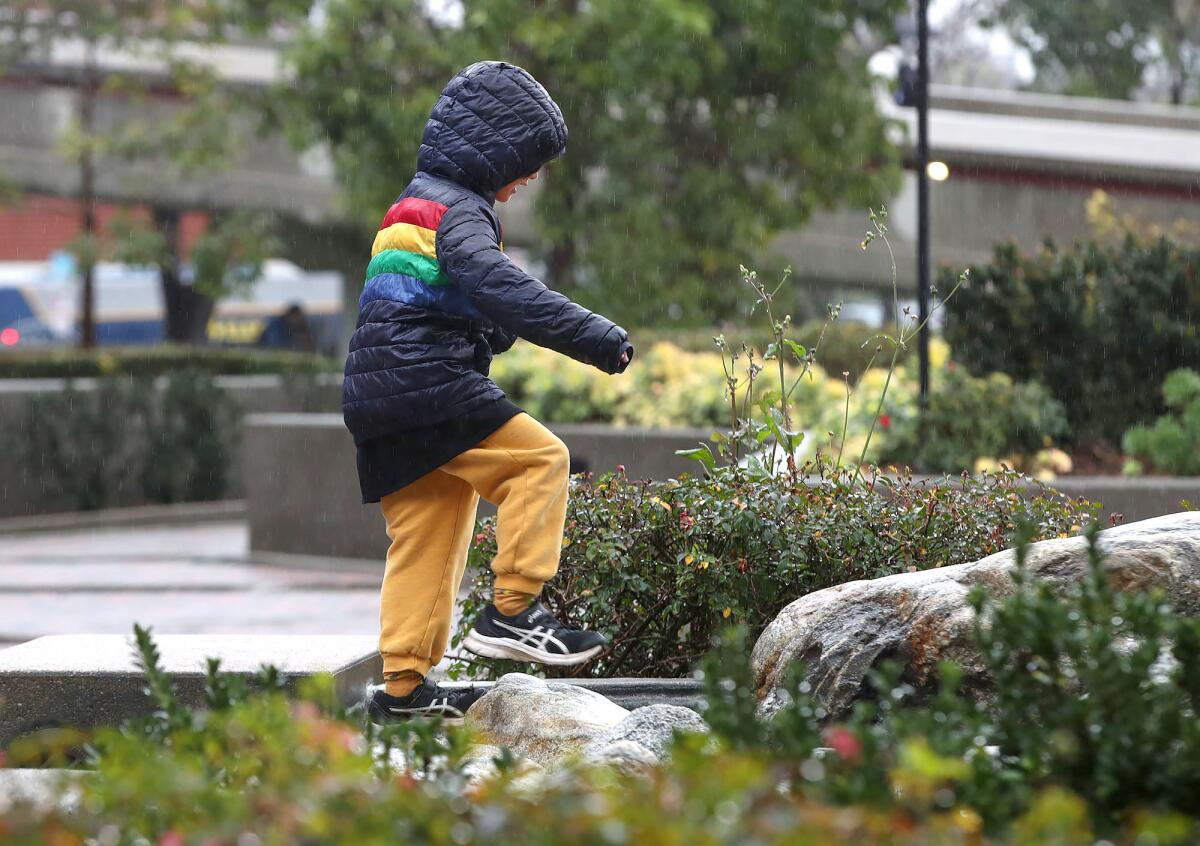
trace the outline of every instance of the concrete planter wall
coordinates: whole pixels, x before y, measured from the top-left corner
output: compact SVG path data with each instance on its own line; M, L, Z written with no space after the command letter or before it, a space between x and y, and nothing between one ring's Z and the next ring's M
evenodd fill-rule
M336 557L382 559L388 545L378 504L362 505L356 471L354 443L338 414L263 414L247 417L243 442L243 471L253 551ZM664 479L697 469L696 463L673 455L675 450L692 447L711 433L700 429L662 430L623 428L594 424L550 424L550 428L568 445L574 471L606 472L623 463L631 477Z
M378 504L363 505L359 496L353 443L338 414L260 414L247 417L243 445L243 469L252 549L258 552L381 560L388 546ZM605 472L623 463L632 478L663 479L698 470L695 463L675 456L673 451L694 446L711 434L705 429L651 430L592 424L550 424L550 428L564 440L571 452L574 471ZM1186 499L1200 505L1200 478L1063 477L1052 485L1066 494L1103 502L1103 516L1119 511L1128 523L1181 510L1180 501Z
M79 506L68 499L50 496L45 473L35 463L23 461L19 450L12 446L21 431L29 404L37 397L64 391L67 381L60 379L0 380L0 431L4 448L0 450L0 518L75 511ZM287 378L275 375L217 377L216 383L226 391L244 414L268 411L329 411L340 407L340 376ZM231 485L225 496L232 499L243 496L242 475L236 470L243 454L239 434L235 429L231 450L233 466L230 473ZM109 507L135 506L145 504L137 479L130 478L128 485L121 486ZM78 379L71 382L80 391L95 390L96 379ZM114 467L114 473L119 474L123 468Z

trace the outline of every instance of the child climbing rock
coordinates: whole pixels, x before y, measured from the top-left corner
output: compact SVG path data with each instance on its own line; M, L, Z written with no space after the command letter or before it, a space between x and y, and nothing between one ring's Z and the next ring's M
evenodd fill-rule
M501 226L494 207L538 175L543 165L564 153L568 131L558 105L527 71L506 62L473 63L449 81L432 111L419 148L416 175L387 212L375 240L346 364L343 400L344 420L355 440L363 502L380 502L391 542L382 586L380 647L386 688L374 694L368 710L377 722L428 714L458 719L481 693L477 689L441 688L426 676L444 655L480 496L498 506L494 601L474 623L464 646L480 655L560 665L580 664L596 656L606 644L602 635L561 624L537 599L543 584L557 573L566 510L569 456L561 440L510 401L488 377L491 358L522 338L612 373L624 372L635 352L624 329L551 290L510 261L503 251Z

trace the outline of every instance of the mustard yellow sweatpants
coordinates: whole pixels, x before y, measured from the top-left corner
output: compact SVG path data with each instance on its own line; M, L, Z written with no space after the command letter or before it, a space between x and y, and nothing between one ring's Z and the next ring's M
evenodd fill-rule
M475 446L407 486L383 498L381 504L391 542L381 593L380 645L385 677L408 670L424 675L442 659L448 642L453 607L464 573L480 496L497 505L497 554L492 563L496 588L534 594L557 572L567 505L569 473L569 452L560 439L527 414L521 413Z

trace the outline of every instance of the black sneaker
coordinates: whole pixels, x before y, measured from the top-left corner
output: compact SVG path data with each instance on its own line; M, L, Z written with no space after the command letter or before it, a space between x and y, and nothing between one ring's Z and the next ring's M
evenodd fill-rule
M427 678L412 693L404 697L395 697L388 694L384 688L376 689L368 702L367 713L372 722L379 724L402 721L415 718L426 718L441 717L444 723L452 725L461 723L468 708L485 693L486 689L474 686L456 687L444 687Z
M536 602L518 615L504 616L491 603L485 608L464 640L463 645L473 653L485 657L533 662L556 666L570 666L584 663L598 655L606 645L606 639L599 633L580 629L561 623L540 602Z

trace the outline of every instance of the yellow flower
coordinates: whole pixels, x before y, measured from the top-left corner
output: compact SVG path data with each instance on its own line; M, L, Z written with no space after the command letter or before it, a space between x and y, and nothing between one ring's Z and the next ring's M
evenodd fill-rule
M564 537L562 541L562 547L565 548L571 545L572 542L570 538Z
M723 608L722 614L723 618L729 618L733 610L729 607Z
M694 556L690 554L687 554L684 559L685 564L691 565L694 560Z
M706 561L700 562L699 569L707 570L711 562Z

